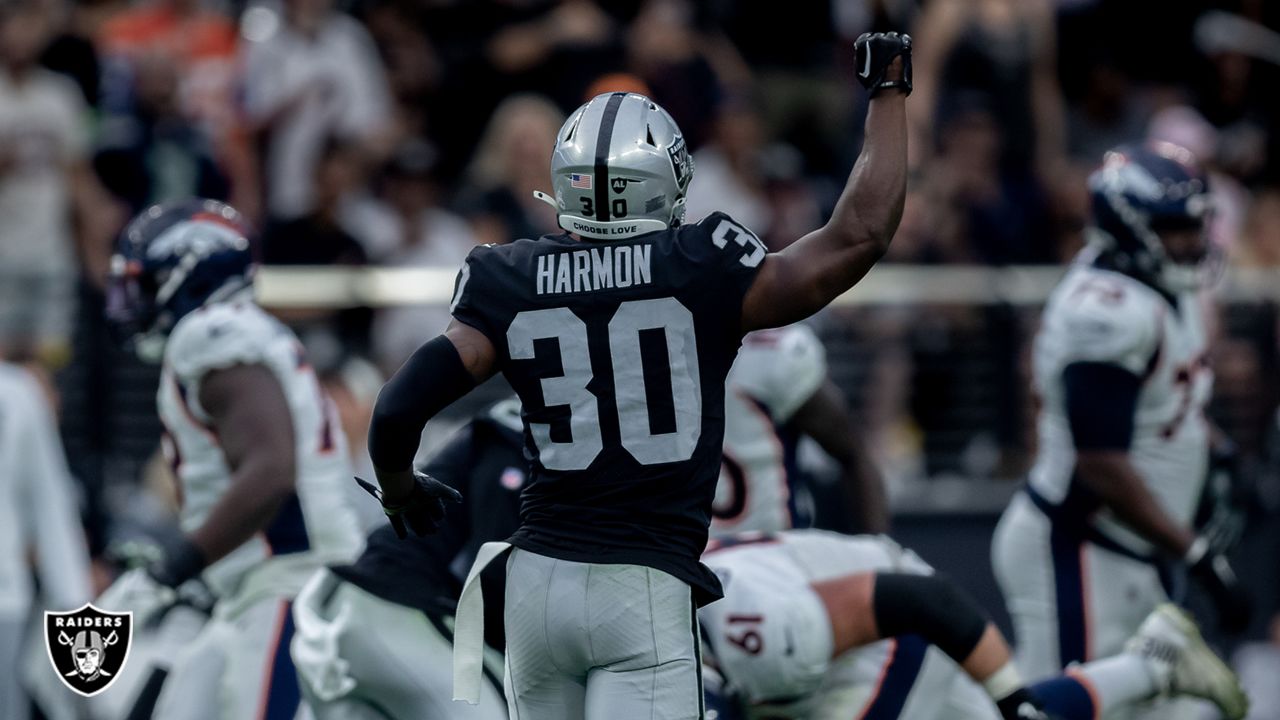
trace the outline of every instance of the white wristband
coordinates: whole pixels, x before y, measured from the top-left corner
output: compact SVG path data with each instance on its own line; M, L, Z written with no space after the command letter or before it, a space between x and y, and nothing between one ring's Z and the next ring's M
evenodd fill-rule
M1007 697L1026 685L1011 660L998 670L982 681L983 686L991 698L997 702Z

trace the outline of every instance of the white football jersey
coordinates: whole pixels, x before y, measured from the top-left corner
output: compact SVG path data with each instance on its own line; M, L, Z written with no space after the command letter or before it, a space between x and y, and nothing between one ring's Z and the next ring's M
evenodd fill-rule
M325 563L350 560L363 544L347 486L352 480L345 440L331 400L323 392L298 340L288 328L250 301L210 304L180 319L168 339L158 394L159 415L166 429L164 447L179 481L182 529L188 533L199 527L230 485L230 471L209 417L199 404L200 382L208 372L241 364L260 364L270 369L279 381L291 410L296 442L296 485L294 494L283 504L269 527L206 570L203 577L220 596L239 586L247 572L266 567L259 575L278 585L302 584L310 571Z
M830 684L874 683L885 653L891 649L887 640L851 650L833 660L834 639L825 607L810 585L859 573L885 571L931 574L933 569L915 554L884 535L849 536L822 530L794 530L776 534L746 533L713 540L701 560L719 576L726 592L723 599L699 609L699 618L715 660L725 676L753 703L799 698L796 712L807 696Z
M1129 458L1165 511L1177 521L1189 524L1193 518L1207 470L1210 430L1203 412L1211 394L1213 375L1208 363L1207 294L1186 292L1177 297L1177 308L1153 289L1126 275L1077 263L1049 298L1034 345L1034 385L1040 404L1038 423L1038 455L1030 475L1030 486L1052 504L1067 500L1075 469L1075 450L1066 411L1062 378L1065 367L1078 361L1115 364L1144 378L1137 400ZM1136 553L1148 553L1152 546L1124 527L1105 508L1092 517L1095 527Z
M795 439L779 431L824 382L827 370L824 348L812 330L800 324L780 329L758 331L747 335L726 381L726 408L722 466L713 506L712 537L742 531L776 532L792 526L790 483L795 464Z

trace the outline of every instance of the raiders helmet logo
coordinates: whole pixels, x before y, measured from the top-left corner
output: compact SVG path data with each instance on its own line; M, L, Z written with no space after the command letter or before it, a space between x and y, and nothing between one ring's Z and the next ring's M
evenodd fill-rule
M112 685L127 662L132 636L133 612L114 613L101 610L89 603L73 612L44 612L46 647L50 661L56 673L68 688L85 697L97 695Z
M668 148L668 152L676 181L678 185L683 185L687 176L689 175L689 157L686 144L683 137L679 136L673 144Z

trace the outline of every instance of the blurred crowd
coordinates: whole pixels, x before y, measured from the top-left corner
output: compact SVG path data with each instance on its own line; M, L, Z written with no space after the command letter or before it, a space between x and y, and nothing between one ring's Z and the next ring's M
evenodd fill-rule
M121 525L165 516L160 493L119 493L161 473L152 395L157 371L123 352L102 323L102 292L113 241L131 216L152 203L198 195L230 201L257 224L266 265L459 266L472 246L557 231L554 214L531 191L549 192L548 157L565 114L599 91L629 90L647 93L670 111L685 132L697 166L687 207L690 219L723 209L777 250L825 220L859 151L866 98L854 81L852 42L865 31L907 30L916 40L909 188L905 215L886 262L991 266L1065 263L1081 248L1088 214L1087 176L1108 147L1153 137L1183 144L1213 170L1213 237L1236 267L1280 268L1280 5L1256 0L629 0L0 0L0 358L27 364L58 411L70 472L83 489L91 554L98 556ZM1034 306L894 306L831 309L816 319L833 375L867 428L864 441L889 482L942 477L1018 479L1032 454L1033 400L1027 390L1028 345L1038 318ZM1239 445L1258 490L1258 513L1280 513L1280 315L1274 302L1224 303L1217 321L1215 419ZM299 332L338 407L359 463L371 404L386 374L447 322L441 306L291 310L281 315ZM1271 555L1280 544L1280 524L1271 521Z
M72 469L90 485L132 474L159 434L137 379L153 372L121 354L101 324L101 292L113 240L128 217L152 203L195 195L228 200L258 224L266 265L458 266L472 246L555 231L555 217L531 192L549 191L548 156L564 113L601 90L646 92L670 111L683 129L697 162L688 216L724 209L777 249L824 221L859 150L866 95L854 90L851 43L865 30L908 30L916 39L910 183L905 216L887 261L900 263L1013 265L1067 262L1081 246L1088 210L1085 179L1107 147L1150 137L1179 142L1212 168L1216 209L1212 234L1236 266L1280 266L1280 24L1280 5L1259 0L793 0L787 4L698 0L0 0L0 355L55 370ZM837 378L867 422L869 440L888 476L1017 477L1029 457L1031 402L1023 379L1035 310L1004 307L922 307L831 310L818 321ZM347 411L353 435L379 379L445 323L444 308L401 307L288 312ZM1235 303L1222 312L1217 411L1253 463L1276 453L1277 319L1272 303Z

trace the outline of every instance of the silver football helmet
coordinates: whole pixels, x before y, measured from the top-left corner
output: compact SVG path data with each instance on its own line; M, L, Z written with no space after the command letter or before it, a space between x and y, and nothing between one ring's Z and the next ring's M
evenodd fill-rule
M612 240L677 226L683 221L686 195L694 167L681 131L669 114L649 98L633 93L614 92L596 96L573 113L560 130L551 160L552 183L555 198L536 191L534 195L556 208L560 227L588 238Z

